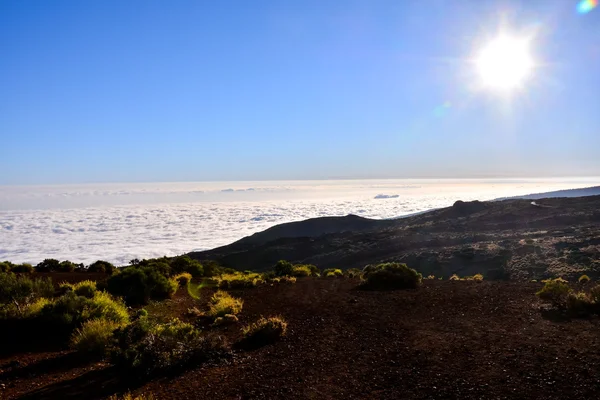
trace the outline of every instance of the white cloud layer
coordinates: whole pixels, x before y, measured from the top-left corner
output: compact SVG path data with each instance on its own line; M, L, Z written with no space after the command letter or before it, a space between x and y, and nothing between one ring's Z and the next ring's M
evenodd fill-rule
M429 209L448 206L457 200L486 200L500 197L595 185L599 180L589 178L577 180L447 180L414 181L406 180L269 182L164 183L29 187L0 187L0 260L36 263L47 257L88 263L101 259L124 265L131 259L178 255L194 250L208 249L224 245L277 224L314 217L353 214L373 218L391 218ZM398 194L398 197L375 197L382 193Z

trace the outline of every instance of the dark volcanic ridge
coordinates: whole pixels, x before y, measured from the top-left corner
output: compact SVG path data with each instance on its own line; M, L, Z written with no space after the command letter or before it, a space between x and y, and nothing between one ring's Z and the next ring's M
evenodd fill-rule
M191 257L201 260L215 260L228 267L263 271L271 268L280 258L299 263L311 263L323 268L362 268L367 264L392 261L405 262L425 275L448 276L452 274L467 275L482 273L488 279L536 279L554 276L575 277L584 273L593 276L600 276L600 196L563 198L547 198L539 200L510 200L487 202L456 202L453 206L395 220L373 220L355 216L319 218L279 225L226 246L206 251L189 253Z

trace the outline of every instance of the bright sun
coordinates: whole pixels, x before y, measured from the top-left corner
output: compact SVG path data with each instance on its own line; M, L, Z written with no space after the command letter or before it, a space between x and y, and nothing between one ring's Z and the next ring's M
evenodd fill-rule
M499 36L484 47L479 54L476 60L477 69L484 86L490 88L503 91L509 91L521 87L526 79L530 76L533 70L534 63L529 51L529 40L525 39L520 39L508 36Z

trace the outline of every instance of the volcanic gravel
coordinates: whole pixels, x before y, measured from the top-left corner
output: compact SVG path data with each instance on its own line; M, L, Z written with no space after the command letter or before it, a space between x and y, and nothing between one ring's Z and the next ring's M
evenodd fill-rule
M598 319L566 319L542 313L535 292L541 287L540 283L451 281L427 281L417 290L379 291L359 290L357 280L304 278L293 284L281 284L231 292L245 301L239 324L218 330L232 343L239 341L241 325L254 321L261 316L281 315L289 322L288 334L282 341L252 351L234 350L232 358L177 374L145 381L117 373L106 363L82 363L72 352L58 352L13 355L0 359L0 399L98 399L129 390L136 394L153 392L155 399L510 399L595 399L600 398L600 335ZM149 308L160 308L166 316L183 316L190 306L204 307L212 291L205 290L200 301L192 299L182 290L173 300Z

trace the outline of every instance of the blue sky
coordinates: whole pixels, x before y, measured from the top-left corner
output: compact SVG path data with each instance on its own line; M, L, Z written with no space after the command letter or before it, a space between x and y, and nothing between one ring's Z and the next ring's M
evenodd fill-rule
M576 12L577 1L407 1L149 1L62 1L0 0L0 184L49 184L102 182L360 178L600 176L600 8L583 15ZM469 59L495 33L503 20L516 35L534 32L531 48L538 66L522 91L509 96L474 88L476 77Z

